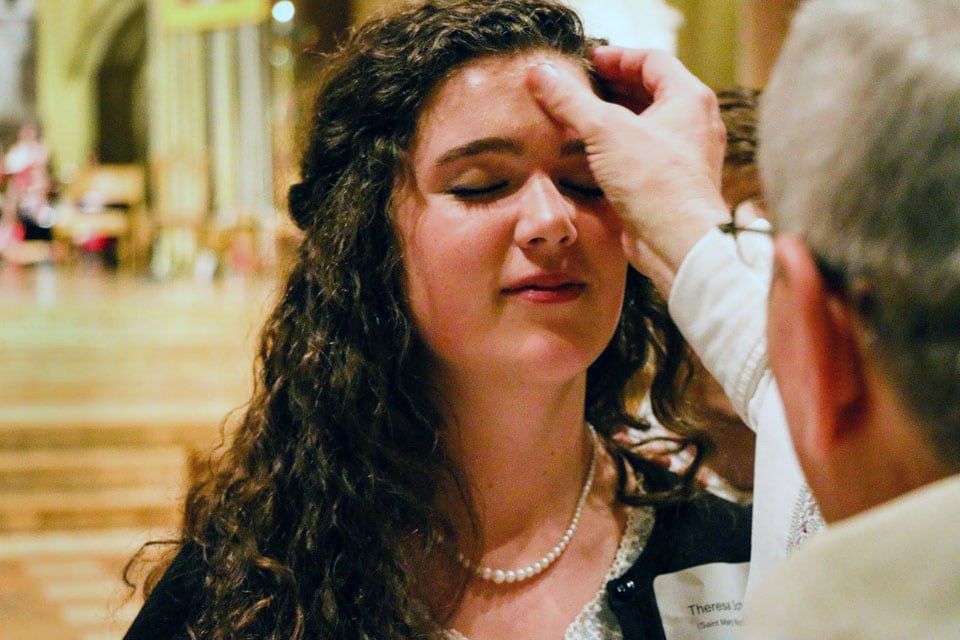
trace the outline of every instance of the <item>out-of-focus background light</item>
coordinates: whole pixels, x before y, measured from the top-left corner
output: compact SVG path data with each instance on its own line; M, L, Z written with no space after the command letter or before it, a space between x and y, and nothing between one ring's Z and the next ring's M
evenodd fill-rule
M282 45L276 45L271 50L269 60L274 67L283 67L290 64L292 62L293 58L289 48Z
M289 0L280 0L273 5L271 14L274 20L281 23L286 23L293 19L296 11L294 4Z

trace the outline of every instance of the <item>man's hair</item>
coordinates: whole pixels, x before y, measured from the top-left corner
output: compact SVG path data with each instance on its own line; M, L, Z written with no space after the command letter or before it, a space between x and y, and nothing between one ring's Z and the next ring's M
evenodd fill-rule
M857 302L880 364L909 410L919 419L944 461L956 468L960 463L960 129L960 3L955 0L810 0L800 8L761 104L759 160L764 186L777 229L802 235L814 256L829 270L844 274L847 293Z

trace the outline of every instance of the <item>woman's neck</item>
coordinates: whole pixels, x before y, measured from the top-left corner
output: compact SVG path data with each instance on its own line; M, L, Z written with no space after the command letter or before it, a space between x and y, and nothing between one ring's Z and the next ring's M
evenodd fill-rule
M538 555L557 542L554 538L565 530L579 494L592 453L592 440L584 425L585 375L570 382L549 387L534 385L460 385L466 392L447 386L448 424L445 443L468 486L481 530L483 548L465 549L469 554L482 554L494 565L498 557L510 559L509 565L529 554ZM470 520L464 511L452 505L452 514L465 544L472 541Z

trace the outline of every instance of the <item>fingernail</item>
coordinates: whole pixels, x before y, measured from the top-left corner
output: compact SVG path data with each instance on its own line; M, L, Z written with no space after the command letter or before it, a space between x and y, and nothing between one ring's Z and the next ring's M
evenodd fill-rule
M535 66L541 70L550 77L557 77L559 74L557 67L553 63L549 62L540 62Z

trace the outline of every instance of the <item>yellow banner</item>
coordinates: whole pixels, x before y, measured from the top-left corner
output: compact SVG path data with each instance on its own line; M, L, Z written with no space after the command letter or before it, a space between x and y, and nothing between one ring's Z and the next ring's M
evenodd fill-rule
M250 24L256 24L268 19L270 8L268 0L155 0L161 25L165 30L178 31L191 31L230 28Z

